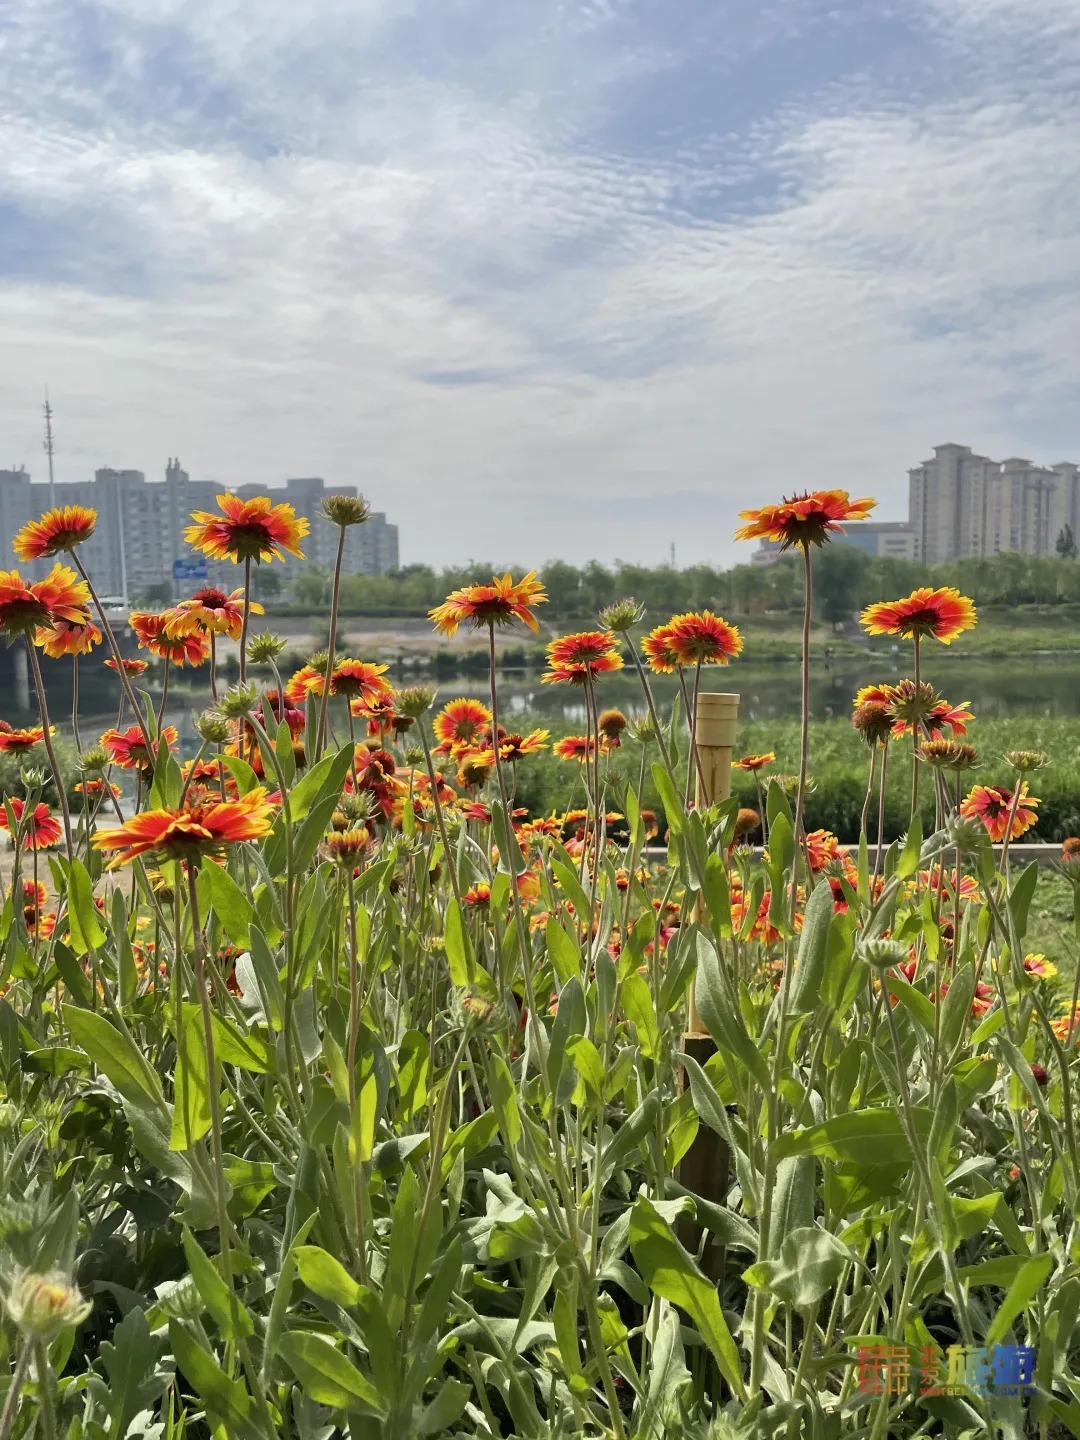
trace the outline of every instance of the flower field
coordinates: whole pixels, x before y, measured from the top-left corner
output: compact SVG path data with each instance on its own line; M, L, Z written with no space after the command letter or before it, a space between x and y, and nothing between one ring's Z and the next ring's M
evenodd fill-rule
M40 711L35 723L0 721L0 823L7 848L0 941L0 1440L496 1437L755 1437L1080 1436L1080 1164L1076 1128L1080 999L1080 841L1069 798L1075 744L1067 721L982 722L924 680L928 652L964 642L978 622L971 600L946 586L868 605L863 625L905 647L911 674L853 694L850 722L809 723L814 554L874 504L826 490L746 513L740 536L775 538L799 560L805 593L800 722L742 725L712 692L733 692L754 638L705 609L656 620L629 598L548 645L544 683L578 697L585 721L573 735L501 718L495 634L537 632L543 576L507 574L456 588L430 615L438 633L472 632L488 649L491 682L484 699L395 684L387 666L338 651L340 572L334 576L327 649L283 673L281 639L259 627L252 572L303 547L306 525L285 505L224 496L186 532L195 550L236 564L237 584L130 618L142 658L122 657L78 552L97 516L76 506L48 513L19 533L16 570L0 572L0 632L26 651ZM78 712L78 660L100 645L116 677L116 723L90 735ZM171 676L205 676L196 756L183 760L166 717ZM72 661L72 712L51 714L38 652ZM1016 862L1016 841L1046 836L1062 843L1055 871ZM362 500L331 496L323 522L344 532L368 518ZM605 704L605 685L620 671L639 687L632 710ZM240 645L238 684L218 666L221 636Z

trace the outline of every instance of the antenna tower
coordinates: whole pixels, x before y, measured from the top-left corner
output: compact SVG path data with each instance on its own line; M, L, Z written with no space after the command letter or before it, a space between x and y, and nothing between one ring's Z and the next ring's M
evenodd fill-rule
M46 386L43 411L45 423L45 431L44 448L48 458L49 486L49 505L50 509L55 507L54 452L54 442L52 428L52 417L53 413Z

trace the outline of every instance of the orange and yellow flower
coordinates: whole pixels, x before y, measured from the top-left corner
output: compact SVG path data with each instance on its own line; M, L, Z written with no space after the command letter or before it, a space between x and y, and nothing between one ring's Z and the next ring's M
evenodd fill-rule
M502 760L515 762L530 755L539 753L547 748L547 741L551 732L541 729L535 729L527 735L515 734L500 734L499 751Z
M127 675L138 675L143 673L149 668L147 661L135 658L121 658L119 665L112 657L105 659L105 665L118 673L122 669Z
M491 584L475 584L454 590L441 605L428 612L439 634L453 636L463 623L476 630L488 625L505 626L519 620L535 632L540 628L532 608L548 601L542 582L538 581L534 572L530 572L517 582L513 581L511 573L507 572L503 577L493 576Z
M676 649L672 646L671 628L668 623L656 627L642 639L642 648L650 669L655 673L669 674L684 663Z
M920 728L930 740L950 738L967 734L967 727L975 718L970 709L970 702L964 702L954 707L946 700L939 697L930 704L920 722ZM911 726L906 719L898 718L893 723L893 733L897 738L909 733Z
M7 797L0 805L0 830L11 831L8 806L14 814L17 828L22 831L22 842L30 851L49 848L58 842L62 833L61 825L44 802L39 802L31 812L27 813L25 802L17 797Z
M963 632L974 627L977 618L974 603L953 587L937 588L921 587L908 596L892 602L881 602L865 607L860 622L870 635L893 635L918 638L929 636L947 645Z
M265 789L256 787L239 799L196 804L183 807L146 811L115 828L99 831L94 839L95 848L104 851L118 851L107 867L113 869L152 851L171 859L191 862L203 856L217 853L230 844L258 839L270 832L273 812Z
M823 545L831 532L843 533L843 522L865 519L877 502L869 498L852 500L846 490L837 489L810 492L784 499L781 503L741 512L739 517L748 523L735 531L735 539L744 540L760 538L780 543L782 550L796 546Z
M434 718L432 723L437 742L436 753L449 753L456 747L466 746L474 742L492 719L492 713L488 707L478 700L462 697L448 702Z
M0 631L11 636L28 634L57 620L63 620L82 625L89 619L90 596L87 585L77 577L73 570L57 563L43 580L28 583L17 571L0 571Z
M286 551L299 558L304 558L298 544L309 532L309 521L297 516L293 507L285 503L274 504L266 495L245 501L233 494L226 493L216 496L221 515L203 511L192 512L193 525L184 531L184 540L209 558L237 563L250 560L260 563L274 559L285 560Z
M235 641L241 639L245 610L243 589L235 589L230 594L210 586L198 591L188 599L180 601L173 609L165 613L165 630L168 637L173 638L200 633L211 635L222 634ZM263 606L251 600L247 607L250 614L264 614Z
M6 728L0 731L0 752L23 754L34 746L44 741L44 730L42 726L19 729ZM55 727L50 727L50 734L55 733Z
M14 538L13 547L17 557L22 563L51 557L71 550L90 537L96 525L97 513L93 509L76 504L52 509L22 527Z
M755 754L744 756L740 760L733 762L732 767L746 772L755 773L774 762L776 758L774 751L761 754Z
M290 706L301 707L305 704L308 695L321 696L325 683L325 671L306 663L295 671L285 685L285 700Z
M553 754L562 760L575 760L583 763L595 754L595 742L591 737L570 735L557 740L552 747Z
M610 631L586 631L562 637L549 643L546 648L549 669L542 675L542 683L562 683L583 684L589 679L624 668L623 661L618 652L616 636Z
M1057 967L1041 953L1030 953L1025 955L1023 962L1023 969L1028 974L1043 979L1051 978L1057 974Z
M51 658L57 659L67 655L78 656L87 654L102 641L102 632L89 618L80 623L57 618L49 625L35 631L34 642Z
M146 612L132 612L129 621L139 646L179 667L184 665L199 666L209 657L209 639L205 632L193 630L187 633L173 634L170 628L175 621L176 611L170 610L157 614Z
M1017 839L1033 827L1037 821L1036 807L1041 803L1038 798L1028 794L1027 784L1023 781L1017 794L1001 786L975 785L961 803L960 812L963 817L981 820L993 843L1001 843L1010 829L1009 817L1016 797L1016 807L1011 826L1010 839Z
M124 769L150 769L155 765L157 745L163 740L172 751L178 743L178 733L172 725L163 727L155 744L154 754L148 751L142 730L137 724L120 731L114 728L107 731L101 736L101 744L108 754L110 762Z
M383 678L389 667L360 661L355 659L344 659L332 670L330 693L352 699L361 699L367 706L390 695L392 688L389 682Z
M709 610L689 612L672 617L667 626L669 644L684 665L726 665L740 654L743 648L743 640L737 627L731 625Z

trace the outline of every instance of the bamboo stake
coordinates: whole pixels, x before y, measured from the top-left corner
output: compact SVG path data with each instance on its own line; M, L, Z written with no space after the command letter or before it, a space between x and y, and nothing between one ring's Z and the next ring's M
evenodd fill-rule
M731 790L731 759L734 746L739 694L703 693L698 695L695 727L699 759L695 806L700 809L730 798ZM691 987L688 1022L688 1036L700 1037L706 1033L696 1007L696 983ZM698 901L698 920L703 918L702 901Z
M695 801L699 809L730 798L731 764L739 700L738 694L707 693L697 696L696 735L700 760ZM690 1191L721 1205L729 1185L730 1157L724 1138L702 1125L680 1164L680 1183ZM719 1284L725 1269L725 1248L711 1239L703 1228L685 1218L679 1227L680 1239L693 1254L701 1247L701 1264L705 1274ZM683 1052L704 1066L717 1049L696 1008L696 979L691 985L687 1031L683 1037ZM703 902L699 898L696 917L700 924L705 919Z

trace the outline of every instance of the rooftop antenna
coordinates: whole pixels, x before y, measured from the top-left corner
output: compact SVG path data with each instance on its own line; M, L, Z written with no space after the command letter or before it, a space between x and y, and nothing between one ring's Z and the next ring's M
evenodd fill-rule
M670 545L670 565L673 570L676 568L676 548L674 540Z
M45 422L45 433L44 448L48 458L49 486L49 509L55 508L54 453L54 442L52 428L52 410L46 386L43 411Z

